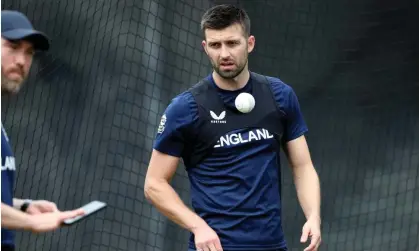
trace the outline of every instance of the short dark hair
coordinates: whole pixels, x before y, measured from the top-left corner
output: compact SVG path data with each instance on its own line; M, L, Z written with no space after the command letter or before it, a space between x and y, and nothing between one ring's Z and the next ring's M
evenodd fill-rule
M233 5L227 4L223 4L221 5L217 5L207 10L202 17L201 22L201 30L205 38L205 29L214 29L218 30L226 28L234 24L240 24L242 27L245 35L248 36L250 35L250 19L246 11Z

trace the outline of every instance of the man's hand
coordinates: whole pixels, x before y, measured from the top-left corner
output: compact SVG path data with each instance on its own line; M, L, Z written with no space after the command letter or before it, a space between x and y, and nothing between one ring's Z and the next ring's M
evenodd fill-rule
M61 212L57 210L53 212L48 212L36 214L32 214L25 213L10 206L3 203L1 203L1 222L2 228L13 230L26 230L34 232L44 232L56 229L60 227L64 220L72 218L83 215L85 213L83 209L79 209L71 211Z
M63 222L64 220L72 218L83 215L84 213L85 212L81 209L76 209L78 210L68 211L62 212L58 211L46 213L42 213L33 215L30 216L29 221L29 230L36 233L39 233L51 231L59 228Z
M194 235L196 250L199 251L223 251L220 240L218 236L214 230L212 229L211 229L206 223L199 227L198 227L193 231Z
M304 225L302 231L301 242L304 243L308 240L308 237L311 237L311 241L310 245L303 251L317 251L321 243L320 217L310 217Z
M27 213L31 215L35 215L45 213L49 213L56 212L60 211L57 208L56 204L52 202L44 200L35 200L30 203L26 211Z

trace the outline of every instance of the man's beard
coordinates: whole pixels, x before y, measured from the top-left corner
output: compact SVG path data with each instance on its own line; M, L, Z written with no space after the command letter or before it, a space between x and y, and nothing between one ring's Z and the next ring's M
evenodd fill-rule
M21 81L17 81L8 79L3 73L3 71L1 71L1 90L2 94L14 94L18 93L21 87L23 80Z
M235 70L223 71L221 69L220 65L213 65L214 70L222 77L226 79L232 79L237 77L244 69L246 64L242 64L244 65L238 65L236 69Z
M245 55L244 54L245 58L242 64L240 65L235 64L237 63L233 63L238 67L234 70L229 70L225 71L221 70L221 64L217 64L216 62L211 62L214 70L222 77L225 79L233 79L237 77L244 69L247 63L247 56Z

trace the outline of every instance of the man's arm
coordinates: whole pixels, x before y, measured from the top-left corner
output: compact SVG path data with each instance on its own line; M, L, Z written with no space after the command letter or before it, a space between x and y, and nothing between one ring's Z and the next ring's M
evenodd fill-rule
M283 149L289 161L292 171L299 201L307 220L302 229L302 235L300 241L304 244L310 236L311 240L310 245L303 251L316 251L321 243L321 231L320 227L321 223L320 206L321 206L320 185L319 178L312 162L306 140L304 135L308 130L301 111L297 96L291 87L281 82L277 82L273 84L275 96L277 101L284 113L283 125L284 125Z
M277 103L284 113L283 125L284 131L283 139L282 139L284 151L291 166L298 197L301 206L307 219L311 217L315 217L320 219L320 191L319 178L311 160L308 146L304 135L308 130L301 111L298 99L293 89L289 86L280 81L274 79L272 85Z
M71 211L66 211L62 212L60 211L45 213L34 215L27 214L15 209L16 208L11 207L6 204L2 203L1 206L1 224L2 228L17 230L28 230L34 232L45 232L54 230L60 227L64 220L76 217L84 214L83 209L79 209Z
M301 136L293 140L287 142L284 149L290 163L292 169L295 186L296 186L297 194L300 204L307 219L316 219L320 221L320 209L321 205L320 184L318 175L313 165L306 140L304 136Z
M154 144L153 150L145 180L144 190L145 196L162 214L177 224L193 233L195 241L195 246L197 250L218 250L222 251L220 240L216 233L207 223L184 204L171 185L169 184L176 171L179 161L185 150L185 146L189 144L190 140L194 135L194 123L198 115L198 109L190 93L185 92L172 100L171 104L167 107L164 114L161 119Z
M29 215L3 203L1 203L1 226L5 228L10 229L28 230L31 228L30 219Z
M171 220L188 230L192 232L201 226L206 225L205 221L186 206L169 183L174 175L179 163L179 158L168 155L155 150L153 150L147 173L144 187L145 197L163 214Z

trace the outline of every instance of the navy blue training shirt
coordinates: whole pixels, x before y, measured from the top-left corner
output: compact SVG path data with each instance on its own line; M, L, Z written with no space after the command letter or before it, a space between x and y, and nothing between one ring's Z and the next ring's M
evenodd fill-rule
M1 128L1 199L2 203L13 206L13 192L14 188L15 164L15 160L9 141L8 137L4 129L2 123ZM14 231L1 228L1 240L2 246L9 246L14 247Z
M286 247L281 221L279 150L280 146L271 133L264 129L242 129L237 124L237 129L221 137L215 145L212 154L195 167L186 167L191 185L191 193L192 205L195 211L218 235L224 250L277 250ZM154 149L165 154L178 157L185 157L189 154L186 150L189 143L195 137L198 118L198 108L191 93L186 91L173 99L163 115L154 144ZM273 90L275 99L279 104L284 115L283 124L284 129L283 140L285 142L298 138L308 131L301 112L298 100L292 88L276 78L268 77ZM252 93L252 79L240 90L230 91L217 88L210 74L208 78L216 88L225 105L234 107L234 101L238 94L245 92ZM195 250L194 237L192 234L188 245L191 250Z

